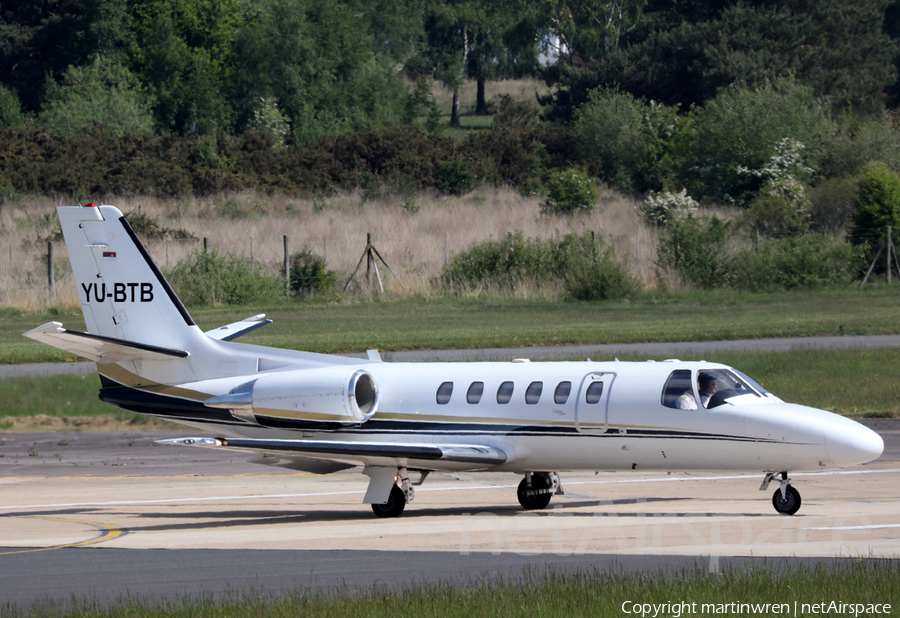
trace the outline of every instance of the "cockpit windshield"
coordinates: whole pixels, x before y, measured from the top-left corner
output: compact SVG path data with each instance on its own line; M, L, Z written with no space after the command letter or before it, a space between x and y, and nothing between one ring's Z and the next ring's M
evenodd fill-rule
M758 391L749 385L750 380L731 369L725 370L700 371L698 375L698 385L701 389L701 400L703 396L703 381L710 383L707 400L704 404L709 409L725 404L727 400L740 396L748 395L758 397L765 396L765 391L758 387L763 392Z
M731 369L709 369L696 372L696 383L693 382L690 370L680 369L672 372L667 381L662 394L662 404L667 407L686 410L697 409L702 406L709 409L717 407L736 397L744 396L763 397L768 395L767 391L754 381L739 371Z

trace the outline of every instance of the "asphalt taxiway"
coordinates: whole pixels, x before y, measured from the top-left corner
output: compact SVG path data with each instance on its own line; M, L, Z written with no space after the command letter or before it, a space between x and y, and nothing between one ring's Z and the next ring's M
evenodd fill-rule
M804 500L800 512L792 517L779 516L771 506L771 491L759 492L760 473L668 472L564 473L565 493L542 512L522 512L515 499L516 476L510 474L430 475L400 519L380 520L362 502L367 478L355 472L317 477L248 464L246 455L223 450L159 446L153 440L198 432L93 432L0 434L0 608L85 599L109 603L126 598L167 599L208 594L226 596L250 591L264 594L411 585L429 582L464 582L489 577L520 577L524 571L614 569L653 571L661 568L695 566L707 570L764 562L768 565L827 562L860 557L900 558L900 419L866 421L885 439L885 452L878 461L851 469L791 475Z

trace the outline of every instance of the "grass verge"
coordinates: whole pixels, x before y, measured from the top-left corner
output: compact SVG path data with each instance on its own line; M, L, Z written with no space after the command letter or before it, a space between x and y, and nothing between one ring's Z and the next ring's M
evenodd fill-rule
M210 308L191 308L191 314L204 331L265 311L276 323L242 337L241 342L329 353L379 348L383 350L506 347L552 344L722 340L748 338L849 334L898 333L897 308L900 304L900 286L873 286L860 290L855 287L762 294L723 291L643 294L627 300L592 302L562 302L543 300L526 300L489 294L461 297L450 294L398 299L317 300L270 307L261 306ZM85 328L80 311L57 309L34 314L7 309L0 321L0 362L11 363L73 360L71 355L20 336L23 332L52 320L63 322L67 328L78 330Z
M321 617L423 617L592 616L640 616L649 604L649 614L676 617L697 614L715 614L764 616L786 614L794 616L829 615L875 615L896 616L900 601L900 568L896 560L860 559L830 567L773 567L757 569L735 568L712 574L696 569L654 574L609 572L527 574L520 578L497 581L481 581L465 587L447 584L423 585L400 590L378 589L359 593L317 594L295 594L273 599L265 594L245 594L218 601L210 597L158 603L125 601L109 608L85 602L71 610L44 609L27 613L0 612L11 617L28 616L39 617L76 616L83 618L115 616L147 617L212 616L223 618L316 616Z
M99 400L97 396L100 388L99 377L95 374L83 376L64 375L45 377L9 378L2 381L4 394L4 407L0 415L0 431L100 430L155 429L181 427L150 417L116 408Z

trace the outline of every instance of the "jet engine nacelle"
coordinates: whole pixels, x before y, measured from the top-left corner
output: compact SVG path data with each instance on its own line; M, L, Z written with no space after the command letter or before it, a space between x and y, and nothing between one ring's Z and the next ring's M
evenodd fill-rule
M234 417L249 422L260 423L259 417L281 417L322 422L364 423L376 413L378 406L378 389L374 377L367 371L351 367L325 367L264 375L252 381L237 387L229 394L207 400L205 404L209 406L229 409Z

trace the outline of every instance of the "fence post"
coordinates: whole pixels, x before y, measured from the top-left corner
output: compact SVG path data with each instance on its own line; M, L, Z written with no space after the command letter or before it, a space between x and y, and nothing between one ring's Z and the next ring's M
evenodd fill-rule
M290 290L290 267L289 260L288 237L287 235L283 235L283 256L284 268L285 286L285 290L289 292Z
M371 291L371 273L373 262L373 257L372 252L368 250L372 245L372 234L367 232L367 268L366 273L367 289Z
M891 227L889 224L886 228L885 238L886 252L886 282L888 285L891 284L891 254L892 250Z
M206 237L203 237L203 253L206 253L208 248L208 244L207 239Z
M54 278L53 255L53 243L48 240L47 247L47 260L48 264L47 268L48 278L48 287L51 298L54 296Z
M327 235L323 235L323 265L327 263Z

